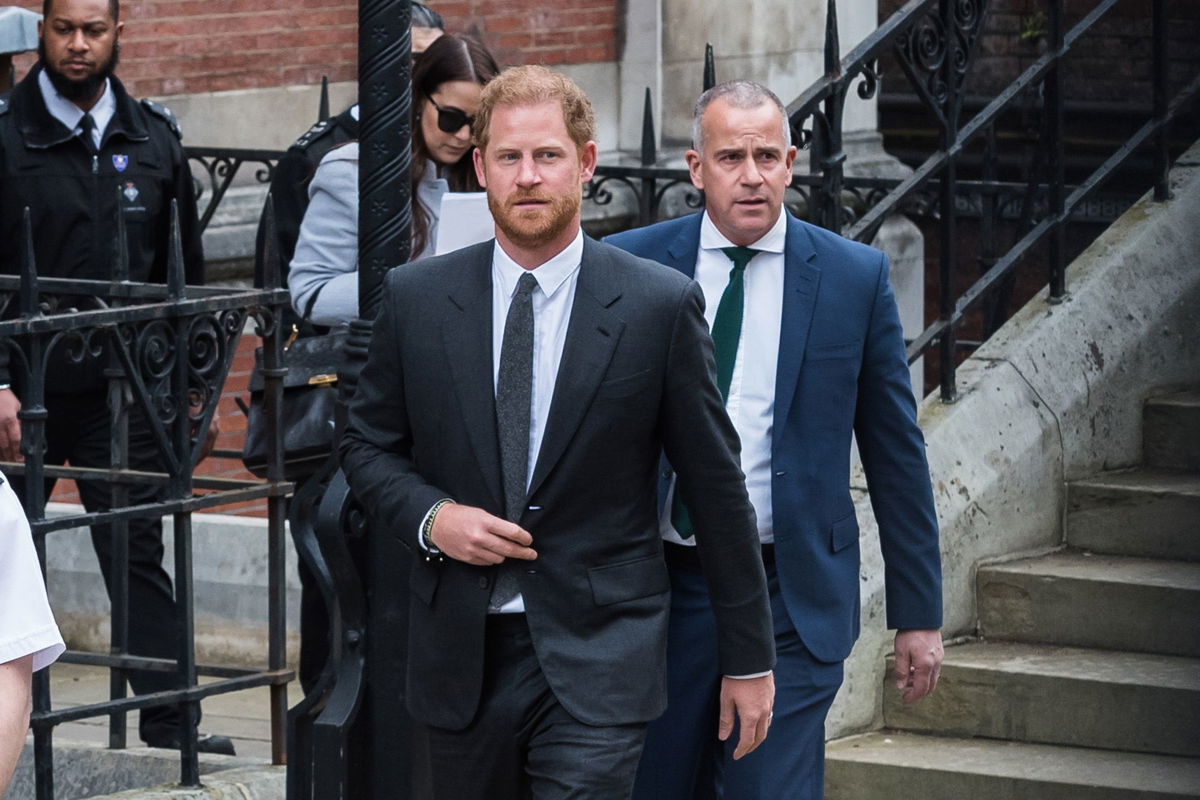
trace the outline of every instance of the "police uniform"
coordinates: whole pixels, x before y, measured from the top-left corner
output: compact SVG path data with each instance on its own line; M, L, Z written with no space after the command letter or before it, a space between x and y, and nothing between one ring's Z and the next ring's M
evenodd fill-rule
M275 214L276 246L281 268L282 285L287 286L286 278L288 267L294 254L302 219L309 203L308 186L313 174L324 155L335 147L358 137L358 123L353 107L335 116L319 121L292 144L273 170L270 188ZM266 222L265 212L260 221L256 242L256 286L263 286L265 275L265 249Z
M7 95L0 97L0 242L0 273L19 274L23 209L30 209L35 263L38 276L109 280L114 272L118 205L124 213L131 281L166 283L172 199L178 206L186 282L203 284L203 258L193 182L180 141L180 129L168 110L153 102L133 100L114 76L107 81L114 107L99 142L70 129L48 108L38 65ZM46 380L46 463L108 468L110 427L105 370L108 354L87 359L83 365L70 364L61 341L49 361ZM178 657L180 640L171 581L161 566L163 553L161 520L141 518L129 521L130 653L172 659ZM178 746L180 713L176 706L142 709L139 730L142 739L157 746ZM129 464L134 469L161 470L161 463L147 423L136 406L130 417ZM175 687L174 673L130 672L130 683L138 695ZM81 481L78 491L89 512L110 507L110 489L106 483ZM112 587L109 526L93 526L92 537L106 585ZM24 394L22 370L8 370L8 348L0 348L0 384L11 383L19 398ZM132 486L130 504L152 502L158 494L154 486ZM94 307L94 301L84 297L67 300L69 306ZM13 488L23 497L24 481L13 476ZM46 496L54 483L47 480Z

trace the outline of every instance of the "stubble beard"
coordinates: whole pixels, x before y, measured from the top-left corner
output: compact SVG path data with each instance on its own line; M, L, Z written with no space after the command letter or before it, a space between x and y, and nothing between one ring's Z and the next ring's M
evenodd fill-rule
M119 62L120 42L114 42L112 50L107 61L94 72L79 80L74 80L58 70L47 57L44 43L39 39L38 52L43 69L57 92L68 101L75 103L88 101L96 98L107 79L113 75Z
M497 199L488 193L488 205L497 226L509 241L519 247L533 249L553 240L569 228L581 211L581 195L576 193L564 195L521 194L506 200ZM531 197L549 201L548 205L540 208L536 214L530 214L514 207L516 203Z

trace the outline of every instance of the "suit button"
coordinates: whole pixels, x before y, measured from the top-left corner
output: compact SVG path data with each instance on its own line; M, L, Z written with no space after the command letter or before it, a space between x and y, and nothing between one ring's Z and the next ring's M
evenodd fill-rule
M479 587L482 589L487 589L489 586L489 581L487 577L479 577Z

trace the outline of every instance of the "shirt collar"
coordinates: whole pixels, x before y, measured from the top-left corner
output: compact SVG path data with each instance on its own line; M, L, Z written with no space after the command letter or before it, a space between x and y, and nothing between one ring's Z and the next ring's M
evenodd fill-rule
M583 251L583 234L581 228L571 243L556 255L531 271L546 298L552 297L578 269L581 263ZM493 264L493 271L498 280L502 296L510 298L515 292L520 275L528 271L508 256L497 239L494 249Z
M43 68L38 74L38 85L48 112L70 130L74 131L79 126L84 114L91 113L101 134L116 112L116 106L111 81L106 77L102 94L90 111L85 112L76 105L59 94Z
M784 253L786 233L786 211L781 207L779 215L772 227L758 240L748 246L754 249L766 252L777 253ZM700 248L707 250L712 250L734 246L718 229L706 209L703 215L700 237Z

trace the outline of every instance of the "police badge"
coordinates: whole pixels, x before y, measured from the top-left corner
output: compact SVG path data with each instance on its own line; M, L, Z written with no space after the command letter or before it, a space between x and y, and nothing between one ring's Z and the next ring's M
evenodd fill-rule
M139 197L139 191L133 182L126 182L123 191L124 195L131 204Z
M124 172L128 164L128 155L124 154L114 154L112 157L112 163L117 172Z

